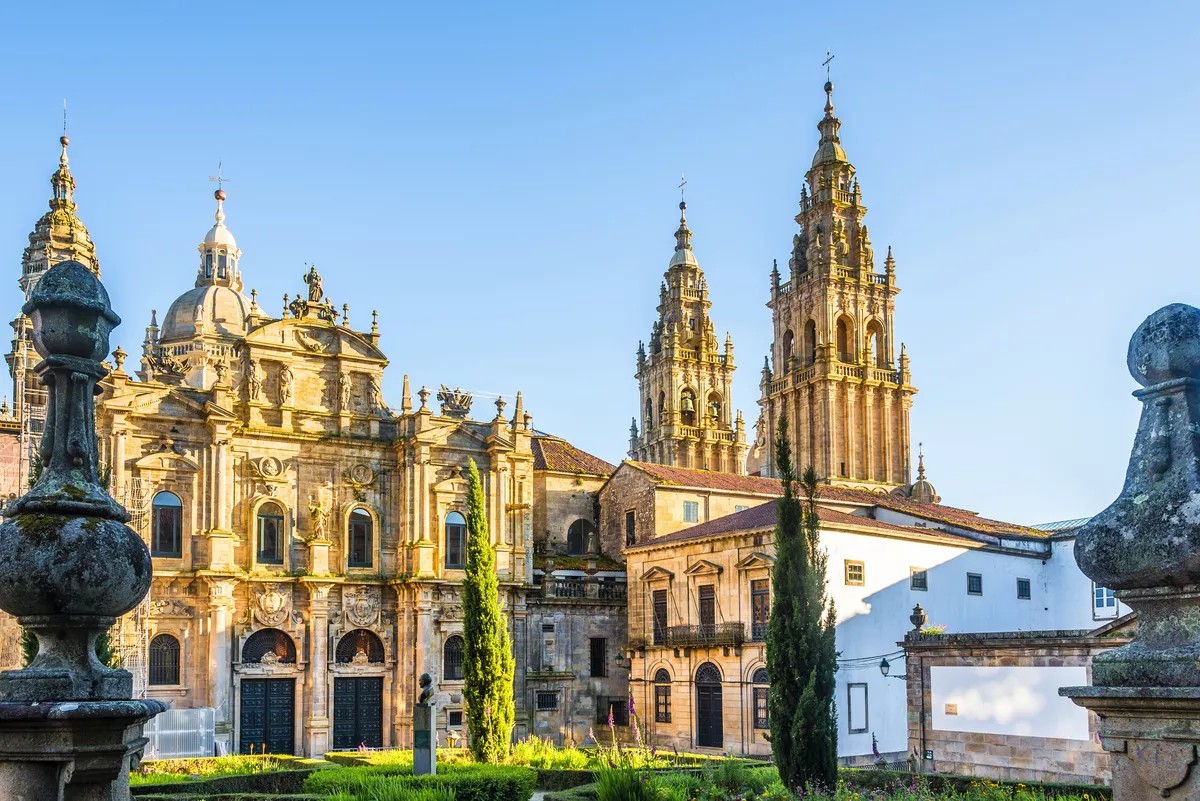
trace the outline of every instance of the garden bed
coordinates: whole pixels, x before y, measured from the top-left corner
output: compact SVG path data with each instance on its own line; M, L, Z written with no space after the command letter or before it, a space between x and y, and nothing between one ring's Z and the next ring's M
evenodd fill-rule
M329 766L325 761L282 755L254 756L236 755L223 757L145 761L130 777L132 794L139 797L154 796L186 797L190 795L208 798L223 795L251 794L260 796L302 793L305 781L312 772Z

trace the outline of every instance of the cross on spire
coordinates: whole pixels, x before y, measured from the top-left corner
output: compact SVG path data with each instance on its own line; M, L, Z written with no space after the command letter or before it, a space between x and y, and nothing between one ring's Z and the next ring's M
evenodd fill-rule
M687 183L685 176L681 172L681 182L679 185L681 192L681 202L684 202L684 190Z
M63 102L63 136L67 136L67 101L64 97Z
M826 60L822 63L827 69L827 81L831 80L831 69L830 65L835 56L828 48L827 51L827 56Z
M209 180L218 183L219 190L223 190L223 182L229 182L230 179L223 179L223 161L219 159L218 170L218 174L215 176L209 176Z

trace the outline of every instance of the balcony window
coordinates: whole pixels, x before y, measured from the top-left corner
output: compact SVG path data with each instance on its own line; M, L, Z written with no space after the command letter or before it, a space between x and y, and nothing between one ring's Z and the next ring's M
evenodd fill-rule
M655 590L652 597L653 603L653 644L658 645L665 645L668 618L667 595L667 590Z
M715 585L703 585L699 587L699 617L701 626L707 626L712 627L715 623Z
M770 603L769 580L765 579L751 580L751 602L752 620L751 641L764 641L766 636L769 621Z

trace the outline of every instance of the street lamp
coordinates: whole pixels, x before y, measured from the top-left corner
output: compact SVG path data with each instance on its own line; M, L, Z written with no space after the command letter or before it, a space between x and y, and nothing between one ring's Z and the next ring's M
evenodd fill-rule
M881 661L879 667L882 674L885 678L889 675L890 665L888 661L885 656Z

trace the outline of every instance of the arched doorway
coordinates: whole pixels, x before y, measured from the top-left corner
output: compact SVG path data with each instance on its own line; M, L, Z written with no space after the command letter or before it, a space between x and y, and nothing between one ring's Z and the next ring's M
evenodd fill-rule
M243 678L240 683L239 752L244 753L262 753L293 754L295 747L295 678ZM240 663L244 666L296 665L296 645L287 634L277 629L263 629L250 636L242 647Z
M343 636L336 647L335 657L333 741L335 750L352 750L364 745L369 748L383 747L383 677L379 675L355 675L342 673L344 668L361 670L382 667L384 663L384 647L377 635L364 629L356 629Z
M713 663L706 662L697 669L695 679L697 721L696 740L698 746L709 748L723 748L722 692L720 671Z

